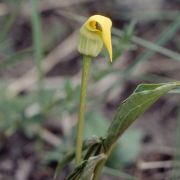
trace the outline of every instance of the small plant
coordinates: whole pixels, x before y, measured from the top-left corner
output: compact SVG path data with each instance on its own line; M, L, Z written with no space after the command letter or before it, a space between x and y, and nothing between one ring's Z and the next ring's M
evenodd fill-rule
M84 121L84 117L86 98L86 94L88 81L88 77L90 66L90 65L92 58L96 57L101 51L104 43L109 53L110 60L112 63L112 52L111 33L111 29L112 23L110 19L106 17L98 15L95 15L90 17L80 30L80 36L78 48L79 52L83 55L83 68L81 88L80 102L79 113L78 122L77 135L76 140L77 138L76 151L76 164L78 165L81 161L81 156L83 137Z
M101 172L106 161L111 153L113 149L116 145L118 139L133 122L141 115L153 104L161 97L166 94L170 91L180 86L180 82L174 82L159 84L140 84L135 90L119 107L104 137L94 137L89 140L83 142L84 122L84 118L86 102L86 96L88 81L89 71L92 58L96 57L101 51L104 44L108 52L110 61L112 62L112 54L111 33L111 29L112 23L110 19L106 17L99 15L94 15L89 18L80 29L80 35L78 47L79 52L83 55L83 68L81 86L81 90L79 112L77 128L76 145L76 149L69 153L65 158L61 160L56 171L56 174L61 169L69 162L75 158L76 167L72 173L68 176L67 180L96 180L100 179Z

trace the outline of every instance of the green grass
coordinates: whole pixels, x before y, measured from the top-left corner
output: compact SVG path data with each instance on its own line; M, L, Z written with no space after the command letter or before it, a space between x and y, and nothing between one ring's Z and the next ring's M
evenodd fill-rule
M38 1L34 0L32 0L32 21L33 37L34 55L36 68L37 72L39 92L40 100L41 98L43 87L43 71L42 67L43 51L43 47L42 43L43 43L41 26L41 22L40 15L38 9Z

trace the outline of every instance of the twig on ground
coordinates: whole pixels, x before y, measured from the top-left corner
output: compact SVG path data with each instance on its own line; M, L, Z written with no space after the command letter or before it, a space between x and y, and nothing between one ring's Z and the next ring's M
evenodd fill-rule
M0 16L4 16L8 14L8 6L7 8L6 4L2 3L0 3Z
M137 163L137 167L141 170L155 169L164 168L168 169L174 167L178 167L180 166L180 162L178 161L175 162L171 160L167 160L169 161L158 161L148 162L140 161Z

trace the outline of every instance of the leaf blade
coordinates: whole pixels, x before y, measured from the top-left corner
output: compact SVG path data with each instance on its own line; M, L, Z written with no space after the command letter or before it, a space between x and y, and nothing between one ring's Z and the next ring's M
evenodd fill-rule
M131 124L141 115L153 104L161 97L166 94L171 90L176 88L176 87L180 86L180 82L173 82L175 83L157 84L142 84L138 86L135 90L120 106L107 132L107 135L105 139L105 146L108 150L108 147L112 146L116 141Z

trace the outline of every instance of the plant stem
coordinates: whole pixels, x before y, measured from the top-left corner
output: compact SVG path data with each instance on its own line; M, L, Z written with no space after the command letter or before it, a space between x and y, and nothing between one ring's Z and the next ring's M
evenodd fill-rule
M86 101L86 96L88 80L90 65L91 61L91 57L89 56L85 56L84 54L83 59L83 68L82 72L81 87L80 102L79 109L78 120L77 129L76 146L76 165L78 165L81 161L82 146L83 142L83 138L84 120L85 109Z

